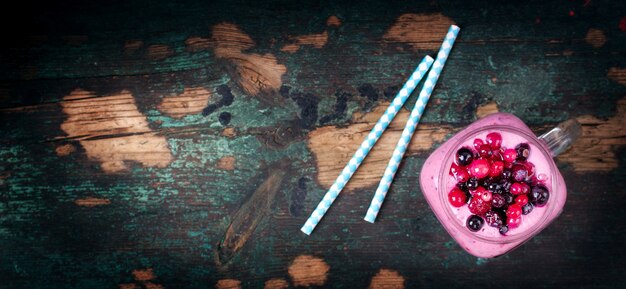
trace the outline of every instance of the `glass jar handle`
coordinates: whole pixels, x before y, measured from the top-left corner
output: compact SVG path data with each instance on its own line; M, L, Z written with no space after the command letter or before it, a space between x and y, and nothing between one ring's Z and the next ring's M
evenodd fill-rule
M580 123L575 119L570 119L560 123L554 128L538 137L540 139L544 141L551 152L553 158L557 156L568 149L582 134L582 128Z

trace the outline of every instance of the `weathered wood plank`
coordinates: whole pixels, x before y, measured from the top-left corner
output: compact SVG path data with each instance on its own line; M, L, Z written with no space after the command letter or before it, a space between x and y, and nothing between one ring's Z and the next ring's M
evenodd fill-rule
M42 3L10 11L25 24L5 37L10 40L0 51L0 282L8 288L207 288L284 288L302 286L345 288L453 288L516 287L549 288L572 286L591 288L619 287L626 271L623 248L624 190L617 183L626 176L623 132L625 85L624 78L626 34L620 26L625 5L619 1L484 3L461 1L370 1L333 3L268 1L175 2ZM437 223L420 193L417 174L429 152L463 126L494 110L515 113L539 133L567 118L577 117L584 125L583 139L556 160L570 189L564 213L554 224L516 251L494 260L475 259L461 250ZM421 57L436 50L448 24L457 22L463 29L376 224L361 221L390 150L408 114L404 110L312 236L306 238L298 230L350 154ZM227 267L214 263L221 250L227 253ZM533 279L509 268L533 268ZM288 169L275 165L283 160L290 164Z

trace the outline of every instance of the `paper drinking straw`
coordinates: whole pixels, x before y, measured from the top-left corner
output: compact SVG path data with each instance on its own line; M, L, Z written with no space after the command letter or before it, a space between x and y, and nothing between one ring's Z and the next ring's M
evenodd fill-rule
M399 140L377 189L364 219L373 224L379 212L379 211L396 173L400 163L423 113L442 70L460 29L459 27L452 25L449 29L447 34L438 53L437 57L425 81L422 89Z
M399 92L363 142L333 184L301 229L301 231L308 235L312 232L349 180L358 168L371 149L406 101L414 89L421 80L428 70L433 62L433 58L426 55Z

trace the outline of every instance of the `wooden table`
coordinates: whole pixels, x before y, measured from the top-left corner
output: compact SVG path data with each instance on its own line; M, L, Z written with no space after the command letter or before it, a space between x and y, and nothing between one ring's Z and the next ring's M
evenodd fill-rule
M32 3L4 12L22 20L16 22L3 16L4 27L14 31L5 36L0 59L0 288L276 288L318 286L337 288L545 288L614 288L622 286L626 269L625 239L626 49L626 5L621 1L587 1L541 3L444 1L361 1L347 2L223 1L214 3L151 1L120 1L85 4L73 2L37 6ZM464 252L442 228L425 202L418 185L419 171L430 152L462 127L493 111L515 113L539 134L567 118L577 118L584 126L584 136L566 153L555 159L568 185L568 199L563 214L546 230L513 252L495 259L478 259ZM362 220L374 190L409 113L403 110L311 237L299 232L299 228L422 56L435 53L449 25L458 24L462 30L379 217L373 225Z

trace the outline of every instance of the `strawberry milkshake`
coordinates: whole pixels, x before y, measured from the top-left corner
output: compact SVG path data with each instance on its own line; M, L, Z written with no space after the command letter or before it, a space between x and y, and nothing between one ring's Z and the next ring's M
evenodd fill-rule
M580 133L580 126L576 123L571 124L566 128L557 129L538 138L532 132L521 120L511 114L497 113L473 123L442 145L426 161L421 172L420 181L422 191L434 213L447 231L467 252L478 257L488 258L501 255L513 249L537 234L560 214L566 199L566 189L564 181L555 164L552 157L565 149Z

